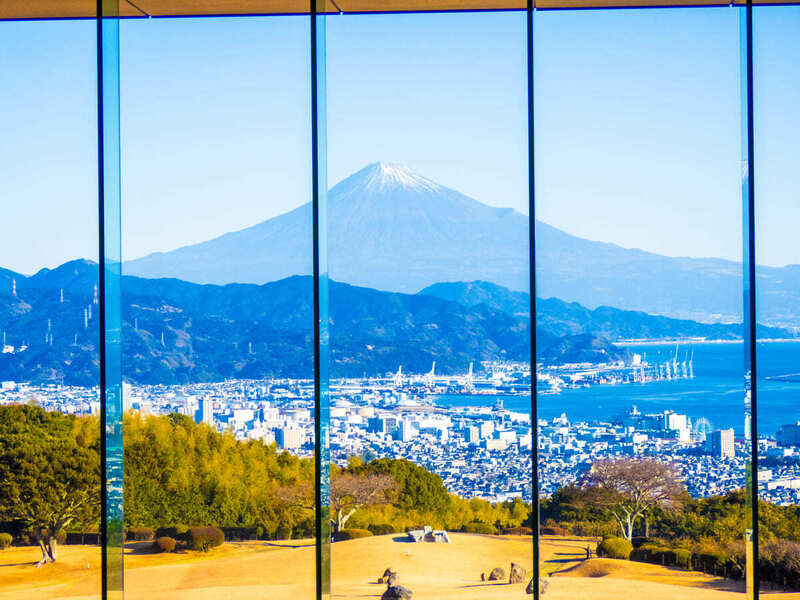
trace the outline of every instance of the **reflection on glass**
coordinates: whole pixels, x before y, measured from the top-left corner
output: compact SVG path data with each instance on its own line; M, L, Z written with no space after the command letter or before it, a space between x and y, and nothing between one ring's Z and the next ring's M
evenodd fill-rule
M760 593L800 591L800 521L797 514L800 501L800 451L798 395L798 347L797 342L800 281L797 277L798 256L795 231L800 219L800 206L797 201L800 185L795 166L800 128L796 107L800 101L800 44L796 35L800 20L800 7L771 7L754 9L754 39L755 197L755 252L757 264L756 299L758 321L760 325L757 348L758 377L753 383L757 390L758 430L759 554Z
M100 531L101 501L98 355L101 325L98 312L97 157L95 21L0 23L0 75L3 91L0 95L0 174L3 212L0 246L0 432L0 599L42 598L42 589L57 589L65 597L100 598Z
M523 597L532 572L531 502L530 327L528 252L527 135L525 80L525 12L504 14L327 16L328 176L332 185L327 195L330 332L331 447L332 595L339 598L418 596L424 598Z
M745 535L749 520L746 492L749 446L742 390L745 332L742 299L738 10L700 9L696 10L537 13L535 39L537 357L541 559L550 592L567 596L634 595L668 598L744 591Z
M312 143L316 144L313 150L312 161L315 207L314 290L315 312L314 325L316 329L315 382L316 413L315 417L316 501L319 508L316 516L317 556L317 597L324 600L330 597L331 554L330 450L329 441L330 409L329 380L330 345L329 302L329 282L327 258L327 115L326 17L314 14L312 18L312 63L315 70L312 82Z
M101 195L103 227L100 281L100 311L103 321L100 325L104 331L101 359L101 427L105 434L101 442L105 475L104 504L104 520L100 527L104 534L102 589L105 599L121 600L124 588L123 447L122 353L121 274L121 219L119 90L119 21L116 7L111 2L110 13L103 13L100 32L102 53L101 70L98 76L102 82L100 101L102 148L99 165L102 170Z
M273 18L124 21L120 24L123 185L122 369L124 378L125 594L127 598L263 597L312 598L315 592L314 514L314 390L311 179L310 156L309 26L307 18Z

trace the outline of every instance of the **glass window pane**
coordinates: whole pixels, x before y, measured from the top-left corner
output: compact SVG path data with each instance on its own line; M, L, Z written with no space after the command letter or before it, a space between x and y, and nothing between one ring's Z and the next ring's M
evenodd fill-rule
M738 10L699 9L536 12L535 19L536 260L539 465L542 572L553 592L573 596L601 593L669 598L702 593L698 590L743 591L747 510L744 490L749 454L744 386L739 31Z
M125 589L127 598L220 596L262 598L279 590L282 597L311 598L314 594L313 342L309 36L308 17L123 21L121 25L121 104L123 179L123 369L125 381L125 520L128 537L125 560Z
M464 593L523 595L532 569L531 505L530 332L525 12L423 15L336 15L327 17L328 251L331 340L331 498L335 537L332 547L332 595L340 598L376 597L397 584L424 598L455 598Z
M94 21L0 22L0 174L3 214L0 229L0 335L2 339L0 362L0 545L0 599L43 597L42 589L58 589L61 595L94 598L100 597L100 500L99 355L100 329L98 299L96 37Z
M795 240L795 229L800 220L800 180L797 175L796 158L800 145L800 119L796 111L800 98L800 43L796 34L800 21L800 7L767 7L754 9L754 74L756 254L757 266L756 301L758 320L762 327L757 347L757 390L759 463L758 482L760 503L759 536L759 558L761 591L795 591L800 585L800 574L794 565L800 550L797 509L800 498L800 458L797 433L800 419L797 358L800 347L796 343L800 317L797 300L800 293L800 281L797 276L800 257Z

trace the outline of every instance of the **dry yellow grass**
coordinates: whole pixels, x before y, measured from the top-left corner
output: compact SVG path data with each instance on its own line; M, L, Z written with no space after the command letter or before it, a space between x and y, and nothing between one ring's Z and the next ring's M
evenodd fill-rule
M415 543L394 542L395 536L383 536L334 544L332 550L333 597L343 599L371 597L379 597L386 587L375 582L387 566L398 572L401 585L411 588L415 599L471 599L524 598L525 584L509 585L505 582L481 582L480 574L501 566L508 575L511 561L517 562L530 571L533 556L531 537L500 537L462 534L450 534L451 544Z
M333 599L380 598L385 586L374 583L387 566L399 572L401 583L414 591L414 600L484 600L525 598L525 584L510 585L505 582L480 582L480 574L500 565L507 573L512 560L530 569L532 554L531 538L451 534L452 544L414 544L395 541L396 536L383 536L336 543L332 548ZM251 543L228 543L208 554L184 553L154 555L137 553L132 545L126 551L125 587L127 600L150 600L166 596L173 600L300 600L314 597L314 547L307 542ZM542 541L542 574L552 574L546 599L563 600L592 596L593 600L617 600L638 595L654 600L735 600L743 596L719 578L652 565L605 559L584 560L588 539L552 537ZM36 548L14 548L0 552L0 600L96 600L99 596L99 548L73 545L61 549L60 563L37 569L32 565L40 556ZM800 600L800 594L780 594L780 600Z

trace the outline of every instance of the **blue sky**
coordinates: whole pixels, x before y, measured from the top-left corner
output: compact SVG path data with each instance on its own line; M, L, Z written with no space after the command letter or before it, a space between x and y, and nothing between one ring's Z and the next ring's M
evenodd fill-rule
M537 12L535 36L536 75L537 217L575 234L671 255L740 257L740 245L738 12L732 8L674 10ZM300 17L275 18L125 21L121 26L124 254L128 258L196 242L273 217L308 200L310 163L308 19ZM527 211L527 153L524 13L453 15L332 16L328 20L328 165L331 185L371 161L399 162L485 203ZM0 242L0 265L28 272L80 256L96 256L95 60L94 22L0 23L0 170L4 211ZM800 136L800 65L800 8L756 9L757 197L759 201L759 263L800 263L800 248L793 242L800 219L800 177L794 164Z

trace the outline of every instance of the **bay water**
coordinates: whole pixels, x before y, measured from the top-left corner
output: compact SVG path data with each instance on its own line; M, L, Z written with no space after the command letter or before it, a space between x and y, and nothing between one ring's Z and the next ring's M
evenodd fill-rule
M734 428L737 438L744 434L745 363L743 342L680 344L677 360L684 360L687 351L693 354L694 378L613 385L594 385L588 388L566 389L558 394L538 395L538 418L549 420L564 413L571 422L586 421L607 421L635 406L643 414L659 413L668 410L688 415L693 422L700 418L708 419L713 429ZM781 425L800 421L800 342L789 341L759 342L757 354L757 395L759 436L774 436ZM437 404L445 406L468 406L493 405L499 396L508 410L530 413L530 397L520 396L442 395L437 398ZM671 361L675 353L675 343L662 345L631 346L630 350L641 355L650 363ZM769 377L798 374L794 380L773 380Z

